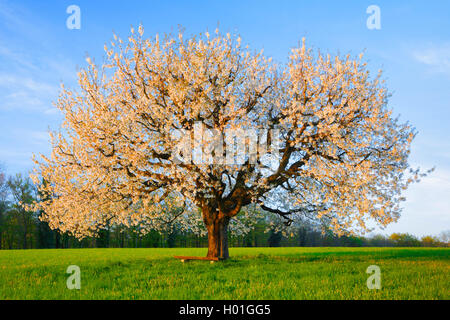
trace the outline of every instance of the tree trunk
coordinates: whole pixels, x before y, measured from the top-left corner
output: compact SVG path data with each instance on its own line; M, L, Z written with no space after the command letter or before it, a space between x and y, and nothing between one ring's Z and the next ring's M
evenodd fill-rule
M242 197L235 200L230 200L219 203L215 201L211 201L209 202L204 200L200 202L200 207L202 211L203 220L208 232L208 249L207 258L218 258L221 260L229 259L228 242L228 230L230 219L238 214L243 202Z
M226 217L218 218L220 217L216 217L213 220L206 223L206 227L208 231L208 252L207 257L212 258L218 258L224 260L229 258L228 243L228 227L230 218Z

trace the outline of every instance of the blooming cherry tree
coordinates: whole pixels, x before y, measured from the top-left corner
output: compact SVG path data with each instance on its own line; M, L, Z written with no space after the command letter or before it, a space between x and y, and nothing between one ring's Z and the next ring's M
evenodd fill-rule
M184 39L182 32L176 37L145 39L143 28L139 27L125 42L115 37L109 48L105 46L106 62L100 67L88 58L88 66L79 72L79 90L62 89L57 105L64 115L62 131L51 134L52 154L36 161L35 181L40 183L40 192L47 196L35 204L51 227L82 237L95 235L98 230L110 225L143 225L143 232L176 222L186 229L198 229L203 222L208 234L208 257L228 258L227 234L230 222L250 203L278 217L288 225L299 219L311 219L322 222L339 234L367 229L366 220L373 220L383 226L398 219L400 211L401 192L421 174L410 169L407 160L415 133L412 127L395 119L387 105L388 93L379 75L371 78L361 56L357 58L323 55L307 49L305 44L292 50L286 65L278 65L261 53L253 53L241 45L241 38L217 32ZM240 161L225 161L234 146L226 142L228 132L234 133L244 148L237 152ZM194 128L200 124L205 134L197 135ZM209 161L195 161L198 156L209 155ZM219 142L211 149L211 141Z

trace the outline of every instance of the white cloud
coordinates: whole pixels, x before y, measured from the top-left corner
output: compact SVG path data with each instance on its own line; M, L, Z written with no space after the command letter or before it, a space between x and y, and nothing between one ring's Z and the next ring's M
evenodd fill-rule
M31 78L27 77L21 77L16 75L10 74L0 74L0 87L12 88L17 87L37 93L48 94L53 94L59 90L57 86L43 82L38 82Z
M38 78L36 80L29 75L6 73L0 73L0 98L1 96L0 110L30 110L44 112L51 107L52 100L55 100L58 94L59 87L54 84L50 83Z
M430 67L432 72L440 72L450 74L450 44L447 44L439 46L431 46L425 49L417 50L413 52L413 56L415 60Z
M37 70L37 67L32 63L30 61L29 57L26 57L21 53L13 51L9 48L3 45L0 45L0 56L4 57L2 58L7 60L8 58L9 62L13 62L22 67L24 67L28 69Z
M52 102L58 98L59 84L62 80L66 83L74 81L75 65L71 60L53 48L51 38L53 34L48 32L50 27L47 23L21 5L9 3L0 0L0 111L5 110L9 111L14 110L38 112L51 117L57 112L52 112ZM27 46L22 45L26 39Z

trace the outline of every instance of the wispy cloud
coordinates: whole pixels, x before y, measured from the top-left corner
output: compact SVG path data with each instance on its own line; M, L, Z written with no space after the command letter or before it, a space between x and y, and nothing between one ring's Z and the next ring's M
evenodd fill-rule
M2 101L0 104L0 109L7 110L15 109L18 110L32 110L45 112L51 105L51 101L52 97L56 97L59 88L53 84L35 80L28 75L19 75L4 73L0 73L0 94L2 97Z
M57 88L56 86L48 83L38 82L31 78L24 78L11 74L0 74L0 86L11 87L19 86L26 90L32 91L32 92L36 93L40 92L46 94L50 93L54 93Z
M26 69L37 70L37 67L31 62L29 57L26 57L23 53L17 52L12 51L11 48L9 48L4 45L0 45L0 56L4 59L20 68Z
M24 6L16 1L6 1L0 0L0 24L11 33L15 34L19 34L30 37L28 38L37 42L44 36L44 32L42 29L43 25L43 21L39 21L39 29L36 26L35 14Z
M450 44L446 44L444 45L436 46L432 46L420 50L416 50L412 53L415 60L430 67L430 71L437 72L445 73L450 75Z
M11 110L38 112L45 116L51 116L55 114L55 108L52 108L52 103L58 95L60 81L69 82L74 81L75 67L73 62L61 52L56 51L52 44L52 34L48 32L49 26L46 22L19 4L0 0L0 110L13 111Z

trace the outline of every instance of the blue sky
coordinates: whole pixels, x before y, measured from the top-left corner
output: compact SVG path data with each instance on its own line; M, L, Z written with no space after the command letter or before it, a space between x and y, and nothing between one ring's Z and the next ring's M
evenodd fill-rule
M214 30L218 26L223 32L237 32L250 47L257 50L264 49L265 54L283 62L291 49L305 36L308 45L333 53L354 54L364 51L371 70L383 69L387 84L393 94L389 104L403 121L409 120L419 132L412 149L411 164L427 169L435 166L437 170L406 192L407 201L403 204L404 210L399 222L388 227L382 233L409 232L419 236L438 233L450 229L450 38L450 1L246 1L103 1L18 1L0 0L0 161L9 174L31 171L31 153L49 153L48 129L56 129L61 119L52 102L56 100L61 81L67 86L76 86L76 69L84 66L87 54L101 62L103 55L103 45L111 40L113 32L124 38L129 34L130 26L142 23L147 36L178 31L179 24L185 28L187 34ZM81 8L81 30L70 30L66 27L67 7L74 4ZM365 9L370 5L378 5L381 11L381 30L369 30L365 24L369 16Z

